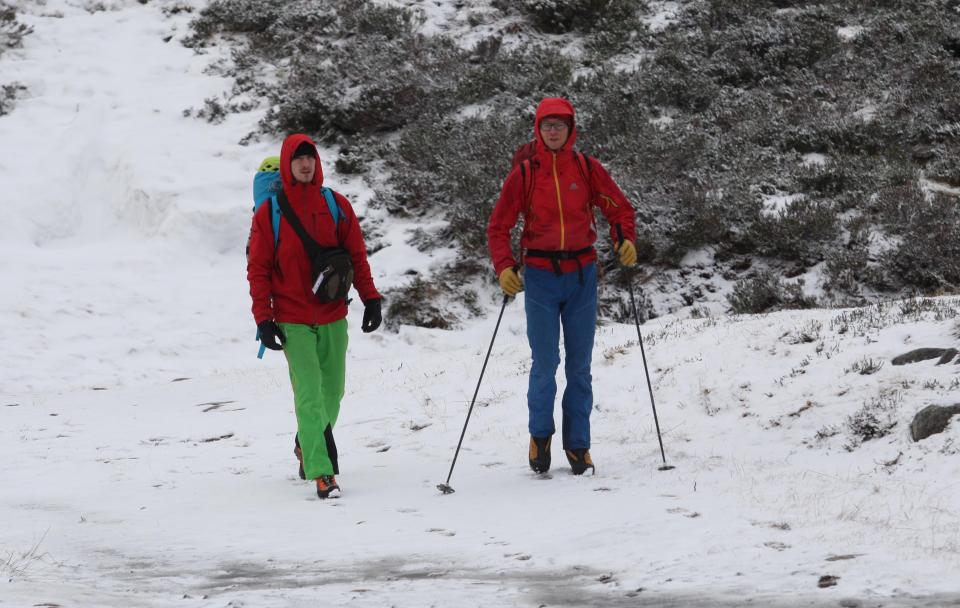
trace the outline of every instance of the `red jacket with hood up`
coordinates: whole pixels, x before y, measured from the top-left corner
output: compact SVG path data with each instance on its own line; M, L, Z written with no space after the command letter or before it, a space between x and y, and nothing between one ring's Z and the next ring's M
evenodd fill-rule
M275 247L269 204L264 204L255 212L250 235L247 273L253 305L252 309L257 325L266 320L313 325L323 325L345 318L347 314L346 301L321 303L311 290L312 274L310 261L299 237L287 221L281 218L279 239ZM335 235L335 225L322 191L323 175L318 154L313 182L297 183L292 174L291 165L293 153L302 142L315 144L307 135L295 134L286 138L282 145L280 171L284 193L308 234L322 247L343 247L351 255L354 271L353 285L364 302L381 297L374 285L358 220L348 200L339 193L334 194L342 214Z
M525 192L520 167L515 167L507 177L488 224L488 244L495 270L498 276L503 270L516 264L510 245L510 232L522 214L526 217L520 248L551 251L576 251L593 245L597 237L592 207L597 206L609 222L611 239L616 242L615 224L621 225L625 239L636 241L634 210L620 189L598 161L591 159L591 170L578 168L573 149L577 135L573 106L564 98L545 98L537 108L534 128L536 152L530 163L533 167L532 196ZM539 123L548 116L565 116L571 124L568 139L559 151L551 151L541 139ZM524 261L528 266L548 270L552 269L551 259L530 257ZM561 272L577 271L577 260L560 260ZM596 259L596 251L579 255L579 260L583 265ZM584 184L584 176L590 177L591 185Z

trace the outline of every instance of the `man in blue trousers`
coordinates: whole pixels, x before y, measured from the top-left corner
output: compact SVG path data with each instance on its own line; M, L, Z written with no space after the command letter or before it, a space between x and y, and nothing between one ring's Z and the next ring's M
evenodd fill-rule
M488 242L493 263L504 293L512 296L526 288L525 304L528 339L533 357L527 396L529 415L529 465L536 473L548 472L551 462L551 440L555 430L553 411L557 389L556 372L560 362L559 345L561 327L564 335L566 388L562 398L562 445L574 475L595 470L590 453L590 415L593 403L591 365L597 310L596 228L593 211L597 207L610 224L610 233L621 263L629 267L636 262L634 209L600 162L573 149L576 133L573 104L563 98L545 98L537 107L533 144L520 149L514 159L514 168L506 179L488 224ZM521 242L524 279L520 277L510 245L510 232L522 215L524 222ZM624 242L617 242L616 225L622 229Z

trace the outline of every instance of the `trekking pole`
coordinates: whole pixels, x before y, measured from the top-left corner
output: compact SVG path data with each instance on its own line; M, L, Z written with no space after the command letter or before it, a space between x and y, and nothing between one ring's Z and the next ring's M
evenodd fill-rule
M666 463L664 448L652 388L640 327L638 310L635 301L632 285L632 281L628 279L628 286L630 297L631 305L635 321L642 357L649 393L663 464L658 470L663 471L674 469L675 467ZM620 246L621 248L624 240L621 224L616 224L616 230Z
M449 484L450 479L455 465L476 400L481 383L504 312L506 306L511 296L504 294L503 301L494 332L484 361L478 381L459 440L447 478L445 483L438 484L437 487L443 494L449 494L455 491Z

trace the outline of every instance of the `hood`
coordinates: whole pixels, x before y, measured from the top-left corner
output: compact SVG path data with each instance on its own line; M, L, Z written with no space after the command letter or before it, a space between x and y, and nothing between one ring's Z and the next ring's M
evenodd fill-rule
M561 151L566 151L572 149L575 143L577 134L574 108L570 102L566 99L557 97L549 97L543 99L538 106L536 113L534 129L534 135L538 151L547 153L548 149L542 139L539 128L540 122L548 116L555 115L569 117L571 123L571 127L568 138Z
M292 156L301 143L307 142L316 148L314 141L307 135L298 133L289 136L283 141L281 152L280 172L282 180L284 186L289 188L293 186L295 181L292 175L291 165L292 161ZM323 174L319 155L315 151L316 161L316 168L313 180L311 184L318 186L322 186L323 182Z

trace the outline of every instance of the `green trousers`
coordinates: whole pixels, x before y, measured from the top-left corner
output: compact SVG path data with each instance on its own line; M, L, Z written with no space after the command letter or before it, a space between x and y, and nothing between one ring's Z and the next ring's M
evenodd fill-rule
M345 388L346 355L348 340L346 318L329 324L316 326L300 324L279 323L286 339L282 348L288 363L289 373L293 389L299 441L301 446L304 470L307 480L333 474L333 467L327 452L324 431L328 425L335 426Z

